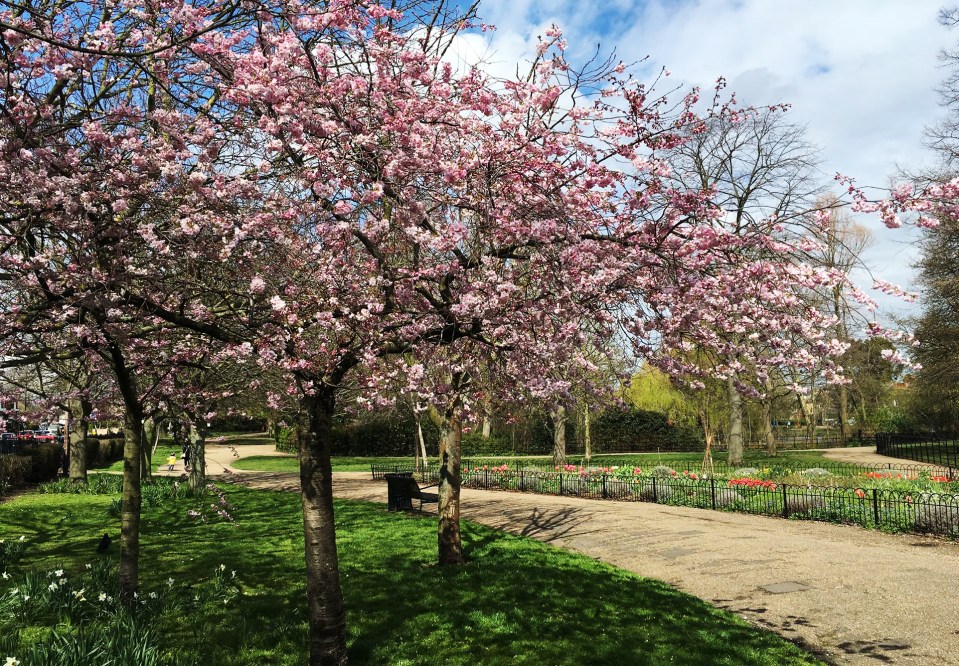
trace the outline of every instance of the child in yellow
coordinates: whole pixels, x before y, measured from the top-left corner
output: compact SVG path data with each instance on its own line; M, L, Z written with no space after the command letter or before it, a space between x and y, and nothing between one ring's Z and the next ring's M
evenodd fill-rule
M167 460L168 468L169 471L172 471L176 462L177 458L175 454L171 454L168 458Z

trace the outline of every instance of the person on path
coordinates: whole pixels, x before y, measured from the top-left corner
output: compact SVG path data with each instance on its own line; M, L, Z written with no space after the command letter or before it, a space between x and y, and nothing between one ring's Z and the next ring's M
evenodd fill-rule
M173 471L177 458L175 453L171 453L167 460L168 467L168 471Z

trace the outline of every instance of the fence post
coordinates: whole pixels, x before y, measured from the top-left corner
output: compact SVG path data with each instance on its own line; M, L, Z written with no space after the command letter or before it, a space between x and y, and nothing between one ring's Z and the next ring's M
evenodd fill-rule
M561 497L564 493L564 474L560 473L559 480L559 494Z
M716 511L716 495L715 480L712 476L710 479L711 487L711 499L712 509Z
M485 471L484 469L484 485L486 490L490 489L489 488L489 472L487 468Z
M653 501L653 502L658 504L658 498L657 489L656 478L654 475L652 478Z
M784 503L783 508L783 517L788 519L789 514L787 496L787 488L785 484L780 487L782 487L783 503Z
M607 474L604 473L602 483L602 499L608 499L607 484Z
M872 489L873 501L874 519L875 525L878 529L880 522L879 510L878 501L878 489L874 488Z
M519 488L521 492L525 490L524 477L524 471L520 469Z

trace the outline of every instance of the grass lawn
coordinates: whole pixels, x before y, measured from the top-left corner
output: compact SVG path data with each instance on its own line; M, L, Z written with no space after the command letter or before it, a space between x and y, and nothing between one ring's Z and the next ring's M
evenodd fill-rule
M656 465L660 463L688 463L691 469L697 469L703 458L703 453L680 453L666 454L649 453L645 454L614 454L593 456L590 465L599 465L627 463L642 466ZM759 467L792 465L814 467L826 461L821 451L787 451L776 457L768 457L764 452L747 451L745 466ZM235 461L230 466L240 469L255 471L282 472L299 472L298 459L294 456L250 456ZM370 464L412 464L412 457L332 457L333 471L359 471L370 472ZM549 463L549 457L532 457L510 458L498 456L481 457L477 455L470 460L497 461L508 464L513 469L527 464L540 465ZM725 452L714 457L717 462L725 462ZM579 464L582 459L578 456L570 456L569 461Z
M231 467L247 470L277 472L299 472L298 457L290 455L283 456L252 456L241 458L231 463ZM332 460L333 471L357 471L370 472L372 463L379 464L412 464L412 458L406 457L335 457Z
M351 661L357 664L690 664L821 664L789 642L656 581L644 579L583 556L465 522L462 536L469 564L455 569L434 567L436 540L435 517L388 514L382 505L337 500L337 529L342 583L347 609ZM158 591L161 603L186 585L188 591L180 607L161 614L151 625L166 656L162 664L244 665L251 664L291 665L305 663L306 622L301 520L297 495L224 486L237 523L214 520L198 523L185 512L203 502L181 496L145 506L141 544L141 599ZM0 600L29 568L46 572L61 567L70 581L83 577L86 564L97 559L96 544L104 532L117 536L118 520L110 510L112 495L27 494L0 504L0 539L13 540L26 534L26 549L18 564L5 566L12 580L0 582ZM41 640L51 623L35 621L24 629L19 612L0 613L1 657L20 625L21 654L29 641ZM223 563L227 573L235 569L239 595L216 597L216 586L207 582ZM97 603L92 588L85 603ZM50 581L41 574L39 592Z

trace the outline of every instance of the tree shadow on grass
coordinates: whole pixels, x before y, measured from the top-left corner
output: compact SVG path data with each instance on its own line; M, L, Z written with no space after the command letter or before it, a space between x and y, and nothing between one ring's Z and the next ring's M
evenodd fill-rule
M469 563L461 567L436 567L436 516L389 514L381 504L336 501L337 536L352 663L361 664L775 664L816 663L814 659L773 634L758 631L738 619L664 585L523 537L513 536L464 521L463 538ZM192 520L185 512L196 503L183 499L145 510L141 560L142 589L164 591L167 578L201 591L221 564L237 573L240 596L197 617L188 613L170 618L163 631L173 649L184 652L202 650L204 666L229 666L256 663L290 666L306 661L306 603L301 513L298 495L225 486L237 522ZM116 523L106 510L110 498L83 496L36 497L19 509L9 504L0 509L0 534L30 529L33 563L40 567L65 562L78 570L89 560L90 539ZM527 534L567 533L589 526L575 511L528 512Z

